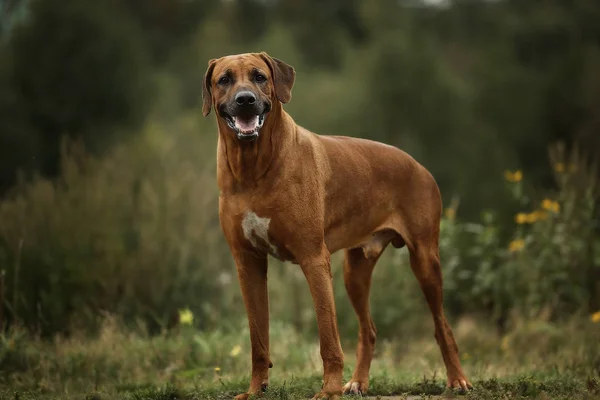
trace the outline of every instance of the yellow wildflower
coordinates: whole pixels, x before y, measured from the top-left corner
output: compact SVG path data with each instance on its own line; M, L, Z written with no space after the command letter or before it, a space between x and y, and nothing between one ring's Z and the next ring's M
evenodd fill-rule
M214 370L215 372L219 373L221 370L221 368L219 367L215 367Z
M538 215L534 212L526 214L526 222L531 224L536 222L538 219Z
M560 163L556 163L554 167L555 167L555 171L559 173L563 173L565 170L565 166L564 164L559 162Z
M550 200L551 199L544 199L541 204L541 205L543 209L557 213L560 211L560 205L558 202Z
M235 357L236 357L240 354L242 349L240 345L237 345L233 347L230 353L230 356Z
M552 200L548 199L544 199L541 204L542 208L547 209L545 210L550 210L552 206Z
M193 324L194 316L192 312L192 311L187 308L179 310L179 321L181 325L191 325Z
M537 210L530 213L520 213L516 214L515 219L516 223L519 224L532 224L539 220L543 220L547 218L547 214L545 211L541 210Z
M510 242L509 247L509 251L512 253L516 252L520 250L524 247L525 243L523 239L517 239Z
M515 220L517 224L524 224L528 222L528 218L527 214L523 213L519 213L515 216Z
M591 321L594 323L600 323L600 311L598 311L594 313L590 316Z
M515 181L518 182L522 180L522 172L519 170L515 172L514 177Z
M453 208L446 208L445 210L445 214L446 218L450 220L454 220L456 215L456 210Z
M523 175L521 170L517 170L513 172L507 170L504 174L505 179L510 182L519 182L523 179Z

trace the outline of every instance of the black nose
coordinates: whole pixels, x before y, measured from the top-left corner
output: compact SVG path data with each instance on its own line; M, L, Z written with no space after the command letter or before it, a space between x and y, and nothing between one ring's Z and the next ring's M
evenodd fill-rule
M235 96L235 100L238 105L251 105L255 103L256 101L256 97L252 92L248 91L241 91Z

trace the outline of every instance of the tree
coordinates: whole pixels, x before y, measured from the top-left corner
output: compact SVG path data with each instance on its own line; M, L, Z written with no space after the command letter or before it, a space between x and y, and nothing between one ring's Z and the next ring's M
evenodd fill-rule
M52 174L56 172L59 150L59 140L62 135L82 137L91 149L98 149L112 139L111 133L116 125L139 123L147 108L151 86L151 81L147 66L146 50L136 27L114 2L90 3L73 0L33 0L31 4L28 18L13 31L7 48L12 61L9 71L13 94L17 93L18 104L39 140L43 151L40 155L42 171ZM9 131L2 136L12 136Z

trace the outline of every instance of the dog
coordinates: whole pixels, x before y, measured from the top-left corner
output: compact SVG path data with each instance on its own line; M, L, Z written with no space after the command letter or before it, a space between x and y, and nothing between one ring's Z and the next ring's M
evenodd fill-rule
M365 394L368 388L369 374L376 338L376 329L370 313L369 300L372 272L379 257L390 242L395 248L408 247L410 264L428 303L435 324L435 335L447 372L447 386L465 391L473 387L462 370L455 339L444 314L442 302L442 279L438 244L442 205L440 191L432 175L408 154L395 147L370 140L340 136L318 135L296 124L282 106L291 100L295 76L295 68L263 52L232 55L210 60L204 77L202 110L205 117L214 109L218 127L217 178L220 191L219 214L221 227L236 264L238 277L249 323L252 365L250 386L247 392L237 396L235 400L246 400L251 394L259 394L267 388L269 369L273 366L269 352L269 313L267 283L267 261L268 255L300 266L307 280L315 307L323 366L323 386L314 398L336 398L344 393ZM341 249L345 250L344 277L345 287L359 321L357 364L350 381L342 386L343 355L337 325L329 255Z

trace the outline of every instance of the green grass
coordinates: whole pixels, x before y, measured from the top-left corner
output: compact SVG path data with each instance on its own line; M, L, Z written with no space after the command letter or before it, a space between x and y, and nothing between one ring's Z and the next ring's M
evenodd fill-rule
M0 399L20 400L89 399L159 400L174 399L229 399L247 389L250 363L248 332L243 321L221 331L201 332L186 326L157 336L125 330L116 320L108 318L99 337L93 338L78 336L43 341L16 330L2 337L0 352ZM579 317L561 324L540 321L515 323L509 334L500 337L482 321L464 318L455 324L455 333L462 352L463 367L476 389L466 394L453 393L445 388L445 373L438 348L425 318L423 328L415 327L411 337L379 339L372 367L369 396L458 396L465 399L600 399L600 325ZM317 338L302 336L289 326L273 321L271 329L271 350L274 367L271 371L271 384L264 399L292 399L309 398L321 388L321 367ZM348 337L343 341L346 354L344 378L350 378L354 364L354 340Z
M418 382L407 378L405 382L401 377L391 377L377 376L372 379L372 386L369 392L369 397L388 396L398 396L405 397L415 395L437 397L455 397L467 399L507 399L524 398L547 399L593 399L600 398L600 381L596 378L583 379L575 375L559 375L550 374L541 376L523 375L512 378L479 380L474 380L475 388L468 393L462 394L445 389L443 381L424 378ZM89 400L112 399L137 400L214 399L232 399L235 395L244 391L246 384L245 380L238 379L232 381L204 384L199 383L194 387L170 383L163 385L137 387L127 386L115 387L112 391L92 390L85 394L54 394L36 390L1 389L0 398L7 399L31 400L84 398ZM304 399L312 397L320 388L320 375L309 377L294 377L284 381L275 380L263 397L267 400Z

